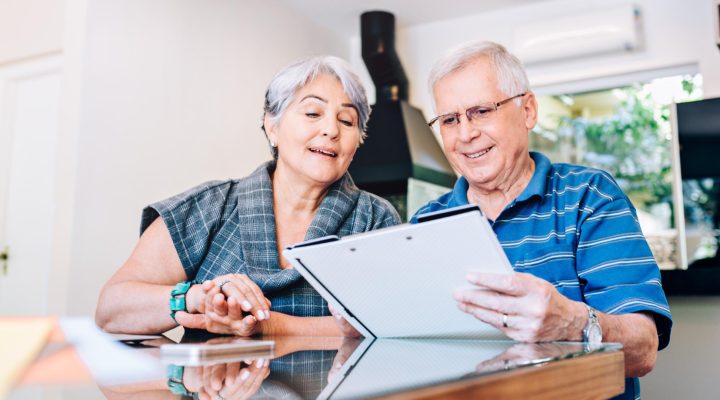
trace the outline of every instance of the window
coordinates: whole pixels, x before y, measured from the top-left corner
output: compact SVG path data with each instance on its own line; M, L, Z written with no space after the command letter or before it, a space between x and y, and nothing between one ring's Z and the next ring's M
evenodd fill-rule
M538 124L530 135L530 149L544 153L554 162L566 162L599 168L611 173L636 207L641 226L661 268L676 268L677 234L674 228L673 215L669 104L702 98L702 77L698 74L679 74L607 89L575 93L566 93L538 96L539 114Z

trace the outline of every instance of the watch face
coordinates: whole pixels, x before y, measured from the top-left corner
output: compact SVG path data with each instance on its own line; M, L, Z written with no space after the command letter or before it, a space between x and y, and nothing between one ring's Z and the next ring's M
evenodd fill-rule
M602 342L602 332L601 327L597 324L591 324L588 328L587 337L587 341L592 344L598 344Z

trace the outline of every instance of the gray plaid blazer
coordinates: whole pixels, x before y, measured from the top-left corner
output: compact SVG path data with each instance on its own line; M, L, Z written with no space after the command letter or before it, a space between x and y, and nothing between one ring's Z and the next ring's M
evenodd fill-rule
M282 270L279 266L271 180L270 176L276 165L271 161L262 165L250 175L242 179L208 182L165 200L147 206L142 212L141 233L158 217L163 218L188 278L202 281L230 273L245 274L259 286L272 303L272 310L298 316L320 316L329 315L326 301L293 269ZM398 224L400 219L396 211L386 200L357 188L347 173L339 180L332 184L306 234L305 240L331 235L343 236Z

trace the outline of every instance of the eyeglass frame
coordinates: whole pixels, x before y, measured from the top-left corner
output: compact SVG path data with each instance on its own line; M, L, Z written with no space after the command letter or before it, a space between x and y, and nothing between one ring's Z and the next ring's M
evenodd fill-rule
M460 115L464 114L469 121L473 121L469 115L469 111L481 107L489 106L490 105L494 107L493 111L497 112L498 108L514 99L522 97L530 92L524 92L498 102L494 102L473 106L468 108L462 113L455 112L442 114L437 116L432 119L426 124L430 127L441 118L447 116L455 115L458 120L459 120Z

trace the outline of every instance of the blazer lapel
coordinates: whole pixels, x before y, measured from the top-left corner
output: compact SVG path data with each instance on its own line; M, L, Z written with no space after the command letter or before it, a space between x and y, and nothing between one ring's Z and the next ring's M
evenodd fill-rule
M270 176L276 165L272 161L262 165L248 177L238 199L239 234L242 240L243 258L245 262L244 269L249 277L268 294L280 288L285 288L292 283L301 279L301 275L294 269L281 269L279 265L279 255L277 250L276 227L273 206L272 182ZM352 214L356 207L360 193L347 172L341 179L331 185L306 233L305 240L308 240L338 233L341 227Z

